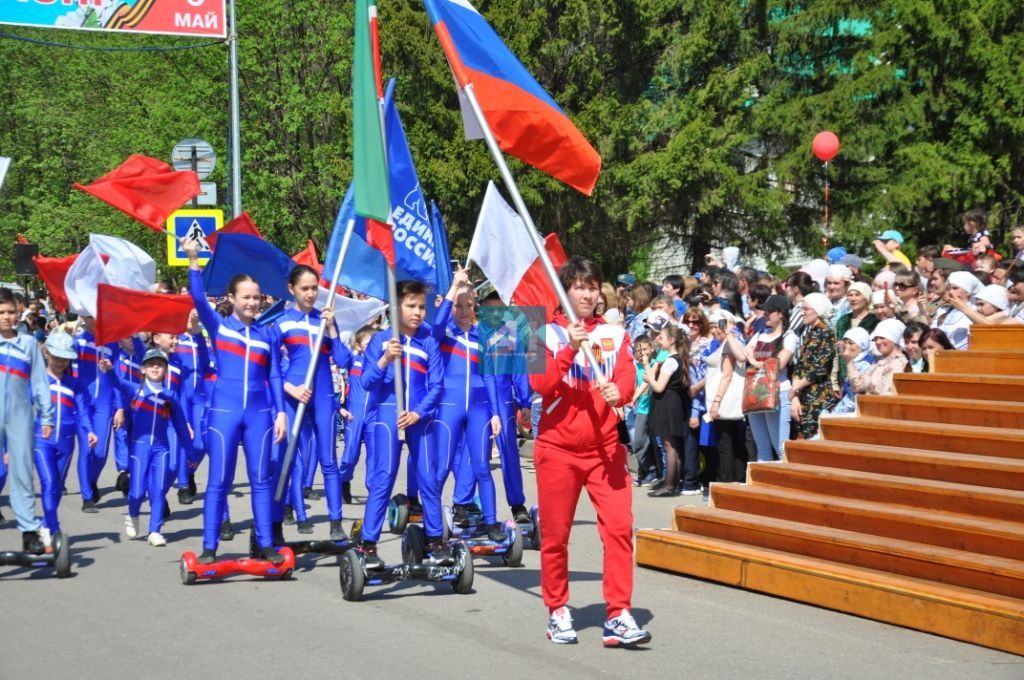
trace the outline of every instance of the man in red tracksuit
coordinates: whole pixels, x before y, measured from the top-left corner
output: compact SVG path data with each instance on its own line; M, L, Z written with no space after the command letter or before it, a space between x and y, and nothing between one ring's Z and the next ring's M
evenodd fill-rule
M541 522L541 578L543 598L550 611L547 635L553 643L574 644L578 640L568 608L568 541L580 492L585 486L597 514L598 528L604 547L603 587L608 619L604 624L603 642L605 646L633 646L651 641L651 635L638 627L630 613L633 580L632 515L632 488L625 447L619 442L617 407L629 401L635 387L635 371L627 335L622 328L607 324L593 314L600 297L601 275L593 261L573 257L562 268L559 275L579 322L572 323L559 311L542 336L547 351L545 372L530 375L531 387L544 398L534 453ZM581 349L587 342L602 367L603 376L595 376Z

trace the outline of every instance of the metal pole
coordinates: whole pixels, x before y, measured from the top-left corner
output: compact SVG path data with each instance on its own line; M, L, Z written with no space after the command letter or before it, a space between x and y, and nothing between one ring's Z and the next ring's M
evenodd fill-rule
M282 471L275 494L275 500L279 502L283 497L287 476L297 444L300 427L307 407L306 403L300 402L297 407L295 417L290 429L288 444L283 460ZM336 297L336 291L344 260L348 250L354 228L355 220L351 219L347 224L340 250L332 275L331 284L325 304L325 308L332 308ZM327 321L321 317L318 333L314 341L311 358L304 381L304 386L307 390L312 388L322 343L326 333Z
M233 217L238 217L242 211L241 172L240 117L238 71L237 35L236 12L235 6L237 0L229 0L229 38L230 104L230 127L231 191L232 195L231 206Z
M387 266L387 281L389 300L389 312L391 320L392 338L401 342L400 317L399 301L397 295L397 284L395 271L393 267ZM401 358L396 358L393 362L393 368L396 403L396 413L401 414L406 408L405 399L404 378ZM405 432L400 427L397 431L399 441L405 441Z
M546 274L570 323L575 323L578 319L572 307L565 290L560 281L530 214L524 202L498 143L491 130L475 94L472 83L468 83L463 89L480 126L489 149L497 165L515 206L541 261ZM605 383L605 378L602 366L598 363L589 344L583 344L582 349L599 383Z

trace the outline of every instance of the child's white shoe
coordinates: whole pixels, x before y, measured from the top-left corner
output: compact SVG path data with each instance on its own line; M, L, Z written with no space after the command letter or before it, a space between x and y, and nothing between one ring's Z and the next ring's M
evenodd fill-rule
M151 546L157 547L161 547L166 546L166 541L164 537L158 532L150 532L148 537L148 541Z
M139 520L138 517L133 517L126 514L124 523L125 533L129 539L135 539L138 535Z

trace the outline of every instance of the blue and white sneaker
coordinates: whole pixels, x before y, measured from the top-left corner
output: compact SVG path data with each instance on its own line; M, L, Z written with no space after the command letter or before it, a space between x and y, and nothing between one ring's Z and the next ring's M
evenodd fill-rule
M619 615L605 622L603 630L603 643L605 647L616 647L620 646L629 647L649 643L652 638L651 634L647 631L640 629L628 609L623 609Z
M563 606L551 613L546 632L547 636L552 643L559 644L576 644L578 641L577 633L573 627L572 617L567 607Z

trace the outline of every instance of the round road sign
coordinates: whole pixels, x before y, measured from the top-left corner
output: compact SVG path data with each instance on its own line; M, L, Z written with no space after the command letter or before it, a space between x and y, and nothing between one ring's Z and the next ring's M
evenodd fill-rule
M179 142L172 150L171 163L173 168L179 171L190 170L194 167L199 179L204 180L212 173L216 163L216 155L212 146L204 140L195 138L188 138Z

